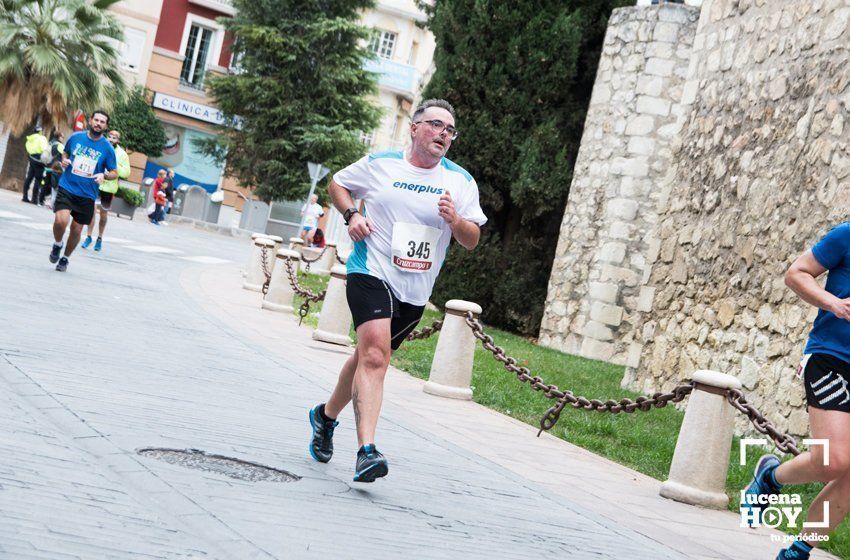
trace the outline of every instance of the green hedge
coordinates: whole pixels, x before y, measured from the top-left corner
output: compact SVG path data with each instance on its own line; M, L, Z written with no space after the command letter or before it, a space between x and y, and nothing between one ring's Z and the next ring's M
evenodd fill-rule
M123 187L119 187L116 195L132 206L137 207L144 205L144 198L141 192Z

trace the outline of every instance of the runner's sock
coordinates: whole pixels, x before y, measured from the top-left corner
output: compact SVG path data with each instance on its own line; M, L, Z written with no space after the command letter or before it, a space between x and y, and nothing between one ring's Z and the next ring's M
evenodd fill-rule
M60 249L63 247L63 243L59 242L60 243L54 242L53 246Z
M325 405L324 403L319 406L318 411L320 416L325 422L332 421L336 421L336 418L331 418L325 414Z

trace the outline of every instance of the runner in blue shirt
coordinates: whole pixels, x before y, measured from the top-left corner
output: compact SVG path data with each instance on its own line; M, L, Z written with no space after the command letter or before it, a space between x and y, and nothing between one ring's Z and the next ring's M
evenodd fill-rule
M757 465L754 479L743 493L754 503L761 504L764 497L780 493L784 484L827 483L810 506L806 520L809 524L826 522L824 527L808 526L793 544L779 553L777 560L807 560L813 547L827 539L829 535L842 521L850 508L850 442L846 436L850 431L850 317L850 221L835 227L810 249L797 258L785 275L785 283L807 303L820 309L811 330L798 373L804 383L812 439L828 441L828 445L811 445L809 450L783 464L775 455L764 455ZM761 508L757 505L742 505L742 512L761 516ZM828 271L825 287L821 287L816 279Z
M61 164L64 170L59 180L58 191L54 205L55 218L53 226L54 242L49 258L51 263L58 263L55 270L66 271L68 264L68 259L79 242L84 225L89 224L93 217L100 186L104 181L117 178L117 165L115 151L103 134L108 127L109 115L101 110L97 110L92 115L89 122L89 131L72 134L65 145ZM63 245L62 241L69 222L71 226L64 254L60 259Z

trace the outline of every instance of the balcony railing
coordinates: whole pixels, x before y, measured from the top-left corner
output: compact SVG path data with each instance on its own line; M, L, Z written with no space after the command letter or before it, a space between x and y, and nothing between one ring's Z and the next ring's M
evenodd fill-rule
M369 60L363 65L366 70L378 73L378 82L379 86L392 90L405 96L412 99L416 93L417 83L417 72L414 66L398 63L382 58L378 58L373 60Z

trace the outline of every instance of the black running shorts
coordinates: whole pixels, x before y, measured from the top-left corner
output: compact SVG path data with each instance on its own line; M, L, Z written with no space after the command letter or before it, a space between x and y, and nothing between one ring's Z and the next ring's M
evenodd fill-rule
M346 286L347 301L352 314L355 329L365 322L375 319L386 318L391 318L391 348L396 351L406 337L418 324L424 312L424 306L418 306L399 301L384 281L369 275L357 273L347 275Z
M100 200L100 206L105 210L110 210L112 202L114 198L114 193L110 193L102 191L99 192Z
M850 412L850 392L848 392L848 382L850 382L850 364L831 355L815 353L804 357L802 365L803 375L806 393L807 405L818 409Z
M58 190L53 208L54 212L62 210L70 210L73 220L80 224L90 224L94 214L95 204L95 200L75 195L60 187Z

